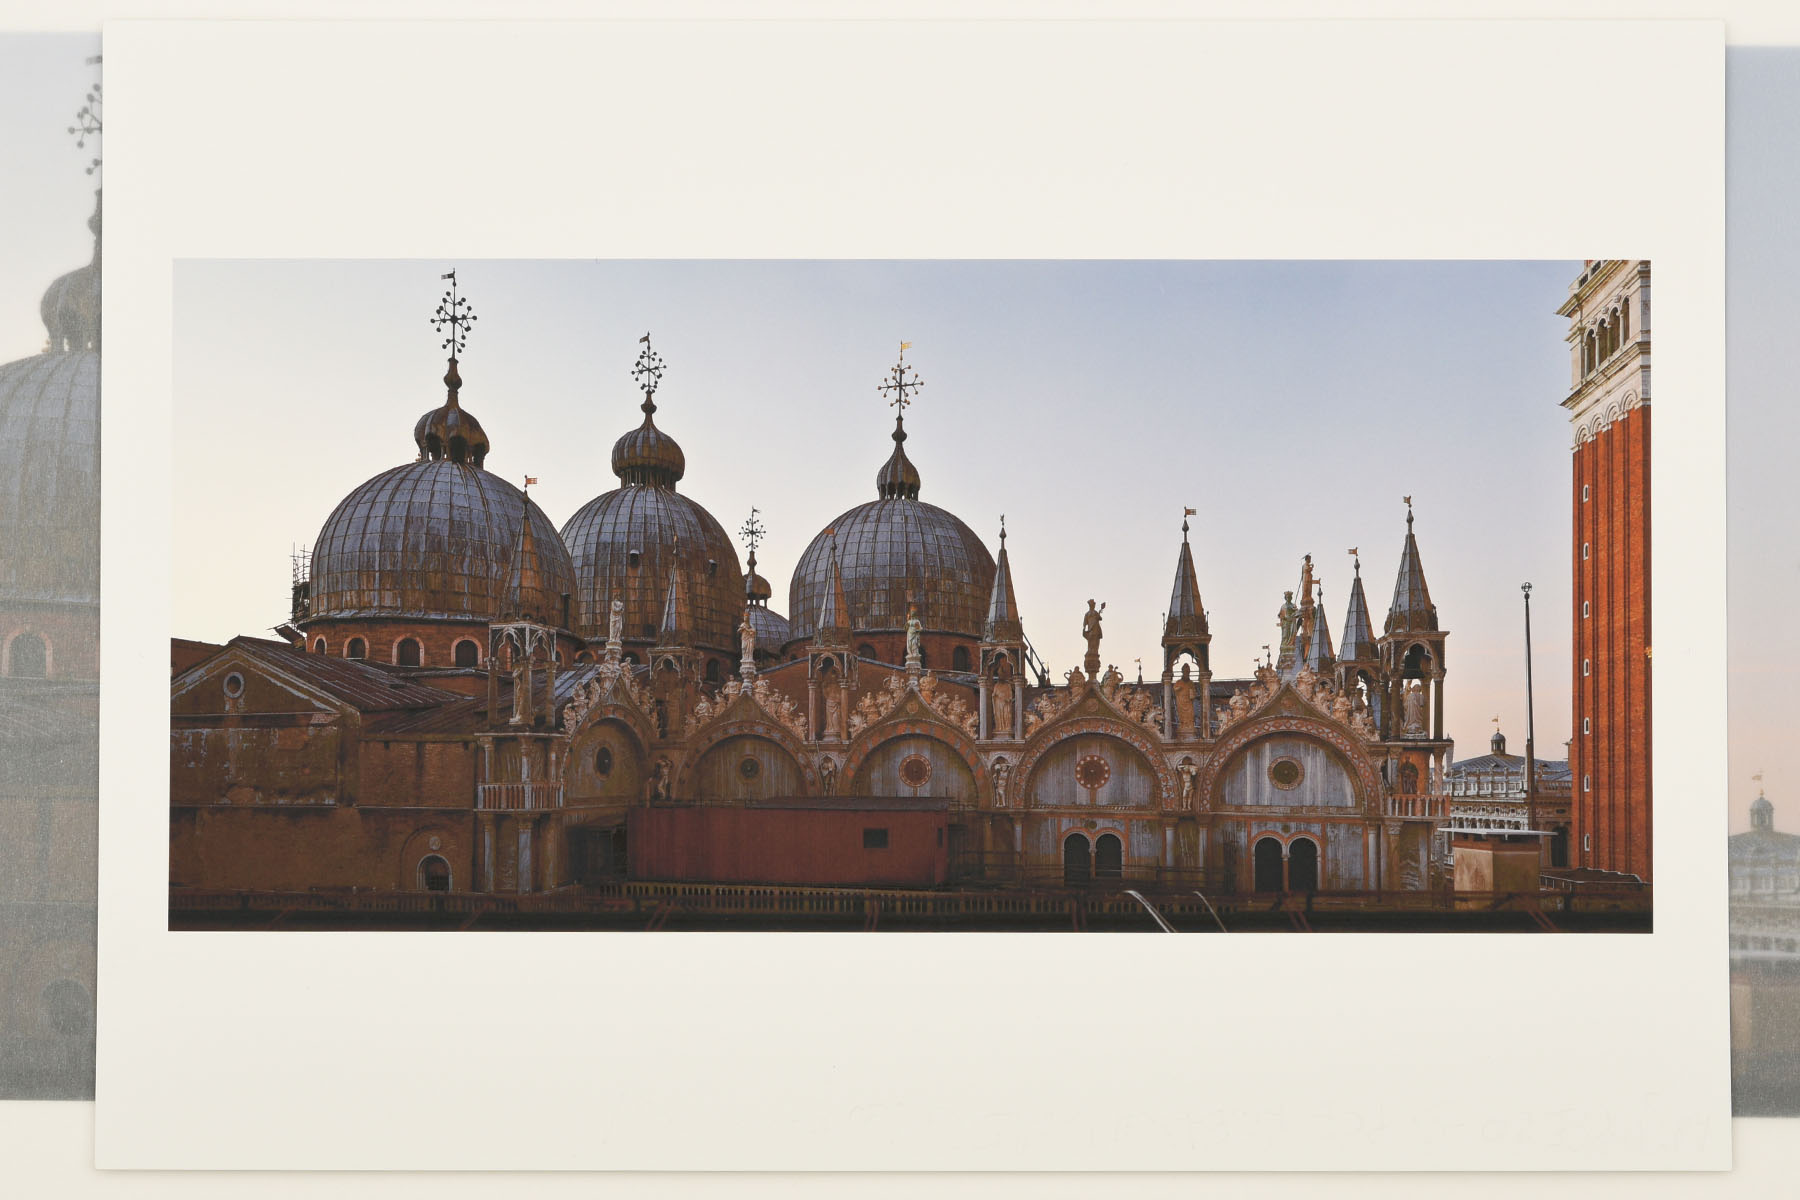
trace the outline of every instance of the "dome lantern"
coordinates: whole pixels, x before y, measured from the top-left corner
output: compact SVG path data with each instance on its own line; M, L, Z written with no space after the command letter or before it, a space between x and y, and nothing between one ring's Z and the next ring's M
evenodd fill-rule
M458 367L458 354L466 345L468 329L477 318L470 310L468 300L457 295L456 271L452 270L441 277L451 281L452 287L445 295L430 322L439 332L449 331L442 346L451 352L444 380L448 396L444 405L423 415L414 426L414 437L421 461L449 461L482 467L491 445L478 420L460 408L459 393L462 382Z

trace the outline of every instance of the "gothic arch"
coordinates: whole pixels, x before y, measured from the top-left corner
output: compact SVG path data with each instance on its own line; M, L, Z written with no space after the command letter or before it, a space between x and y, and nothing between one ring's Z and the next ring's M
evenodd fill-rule
M1174 807L1177 794L1174 773L1143 727L1102 710L1096 714L1059 720L1029 739L1015 766L1014 775L1019 782L1021 797L1029 797L1033 774L1043 757L1060 744L1075 737L1093 734L1111 737L1127 744L1142 757L1156 780L1158 794L1152 807L1159 810Z
M735 719L715 721L697 733L686 749L674 773L674 795L686 796L696 769L710 751L732 738L745 737L761 739L775 744L789 756L796 765L804 794L814 795L819 793L817 773L803 744L789 731L774 722L761 717L742 716Z
M1358 808L1367 813L1378 810L1383 793L1379 773L1366 751L1355 739L1334 723L1293 713L1278 713L1249 720L1227 732L1206 761L1196 791L1208 808L1219 809L1222 788L1227 772L1242 752L1254 742L1278 734L1290 734L1313 738L1328 745L1343 757L1355 787Z

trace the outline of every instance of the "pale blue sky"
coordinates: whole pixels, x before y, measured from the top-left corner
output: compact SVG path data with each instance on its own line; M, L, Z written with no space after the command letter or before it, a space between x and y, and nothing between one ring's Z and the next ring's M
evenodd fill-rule
M1027 634L1058 673L1080 658L1080 619L1088 596L1108 601L1104 659L1154 675L1184 505L1200 508L1192 537L1219 673L1241 675L1276 631L1275 612L1311 551L1337 638L1357 545L1377 623L1390 599L1410 493L1431 591L1451 636L1447 719L1463 753L1484 753L1496 713L1520 749L1524 731L1520 581L1533 580L1541 755L1559 758L1568 723L1568 425L1559 406L1570 374L1557 309L1578 263L658 262L468 262L189 262L176 267L176 634L212 640L266 629L282 618L290 545L310 543L335 501L364 478L413 457L412 422L441 399L442 352L427 322L452 264L481 318L463 360L464 400L492 437L491 470L541 478L536 498L557 522L615 482L607 463L612 441L640 419L629 369L646 329L668 363L657 420L687 451L685 490L734 531L754 503L770 531L758 559L785 610L788 575L805 544L840 512L874 496L873 476L890 451L891 412L874 390L903 337L927 386L909 415L909 453L923 476L922 498L956 512L991 544L1003 512Z

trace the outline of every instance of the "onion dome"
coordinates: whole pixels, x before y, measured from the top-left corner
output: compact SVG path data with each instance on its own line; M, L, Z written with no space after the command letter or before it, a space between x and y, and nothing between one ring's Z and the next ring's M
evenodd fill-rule
M447 402L415 424L419 459L379 474L353 490L327 518L317 538L311 561L307 620L379 618L489 621L508 616L529 615L553 625L566 625L564 597L575 593L575 576L569 556L553 524L522 490L482 468L490 445L477 420L459 407L461 380L455 355L474 317L466 311L467 301L456 297L454 284L434 323L451 327Z
M996 569L993 557L972 529L950 512L919 500L920 475L904 452L903 409L892 436L896 448L877 476L877 499L844 512L813 540L799 560L791 580L788 607L792 641L812 637L829 588L835 540L835 557L853 630L857 632L904 632L910 603L916 606L924 632L956 635L978 640L982 635ZM897 363L891 391L918 387Z
M767 607L772 594L772 587L766 579L756 572L756 554L752 547L747 560L747 573L745 577L745 595L746 609L759 652L774 654L791 638L790 624L786 618Z
M0 598L10 601L97 603L99 591L100 478L99 473L100 206L98 193L89 226L96 236L91 264L58 278L45 293L40 308L49 342L44 353L0 366L0 547Z
M418 461L385 471L353 490L327 518L317 538L311 564L308 620L383 617L490 620L507 615L529 614L552 625L563 625L563 595L575 593L575 575L568 553L551 521L519 488L478 466L445 458ZM529 538L520 536L528 520Z
M650 348L647 335L634 373L645 393L643 423L614 443L611 467L622 485L587 502L563 524L562 537L570 552L576 577L576 633L595 642L607 636L610 602L615 596L624 603L623 642L647 648L657 641L671 575L678 564L685 574L686 644L718 652L735 662L738 654L737 631L745 601L745 585L734 546L714 516L675 488L685 472L685 457L674 439L656 427L654 394L662 372L662 359Z

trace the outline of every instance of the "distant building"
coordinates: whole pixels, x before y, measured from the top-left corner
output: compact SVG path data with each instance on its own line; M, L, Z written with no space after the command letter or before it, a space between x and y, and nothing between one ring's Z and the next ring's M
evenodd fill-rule
M1730 957L1734 1110L1741 1115L1800 1115L1800 836L1775 830L1773 804L1760 792L1750 809L1752 829L1730 837Z
M1541 845L1541 868L1569 867L1571 774L1567 760L1534 759L1528 782L1525 755L1507 754L1504 733L1494 732L1488 754L1454 762L1446 774L1451 807L1446 832L1454 838L1490 837L1501 841L1530 839Z
M1652 870L1651 771L1651 391L1650 262L1638 260L1589 260L1558 313L1568 318L1572 379L1564 404L1573 428L1573 626L1571 770L1575 866L1631 874L1649 882Z

